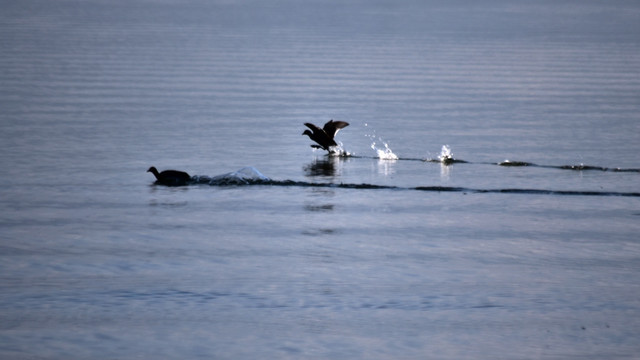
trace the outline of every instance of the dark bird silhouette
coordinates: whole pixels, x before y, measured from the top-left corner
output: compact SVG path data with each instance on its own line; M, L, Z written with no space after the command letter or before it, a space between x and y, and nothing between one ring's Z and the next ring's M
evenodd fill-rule
M313 131L305 130L301 135L307 135L311 140L315 141L318 145L313 144L311 147L322 149L330 151L330 147L339 145L335 142L334 138L338 131L343 128L349 125L349 123L342 121L337 121L329 120L322 129L313 124L309 123L304 123L305 127L306 126Z
M155 183L158 184L170 186L176 186L185 185L191 180L191 176L187 173L182 171L172 170L167 170L160 172L153 166L146 171L153 173L157 179Z

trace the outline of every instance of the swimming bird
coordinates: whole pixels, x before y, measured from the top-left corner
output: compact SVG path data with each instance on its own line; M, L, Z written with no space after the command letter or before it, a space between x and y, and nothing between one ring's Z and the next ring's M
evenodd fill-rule
M326 150L331 152L330 147L338 146L334 139L335 136L339 130L349 125L349 123L343 121L339 121L329 120L322 129L313 124L309 123L304 123L305 127L306 126L313 131L305 130L301 135L307 135L311 140L315 141L318 145L313 144L311 147L322 149Z
M191 176L187 173L182 171L172 170L165 170L160 172L153 166L146 171L153 173L157 179L155 183L158 184L170 186L176 186L185 185L191 180Z

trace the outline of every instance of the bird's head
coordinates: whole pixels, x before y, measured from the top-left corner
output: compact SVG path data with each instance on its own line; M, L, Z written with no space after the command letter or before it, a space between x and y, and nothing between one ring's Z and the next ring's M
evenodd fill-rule
M304 135L311 136L312 134L310 130L306 130L300 135Z

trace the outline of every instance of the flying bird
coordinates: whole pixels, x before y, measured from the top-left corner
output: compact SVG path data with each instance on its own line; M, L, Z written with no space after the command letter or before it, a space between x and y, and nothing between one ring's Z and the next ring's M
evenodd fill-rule
M338 121L330 120L321 128L313 124L309 123L303 123L312 131L306 130L301 135L307 135L311 140L315 141L318 145L312 143L311 147L326 150L331 152L330 148L333 147L338 146L334 139L335 136L339 130L349 125L349 123L342 121Z
M155 183L160 185L175 186L185 185L191 180L191 176L187 173L182 171L172 170L165 170L160 172L153 166L146 171L153 173L157 179Z

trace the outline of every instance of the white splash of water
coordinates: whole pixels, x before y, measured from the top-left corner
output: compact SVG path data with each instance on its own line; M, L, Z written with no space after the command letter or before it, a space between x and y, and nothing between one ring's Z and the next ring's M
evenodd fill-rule
M329 156L336 157L347 157L352 155L352 154L345 150L343 146L342 142L337 142L338 144L337 146L333 146L329 148Z
M255 168L253 167L244 167L235 172L231 173L230 176L234 177L248 181L271 181L268 177L264 175Z
M193 181L200 184L219 185L241 185L261 183L265 183L271 181L271 179L261 173L254 167L245 167L236 171L212 177L200 175L193 176Z
M443 145L440 153L438 156L438 160L442 163L449 163L453 162L454 158L453 159L453 154L450 147L447 145Z
M372 149L376 151L379 159L384 160L398 160L398 156L391 150L386 142L383 142L384 148L384 149L377 148L375 142L373 142L371 146Z
M387 142L386 142L380 137L376 135L375 130L372 130L372 134L365 134L365 136L369 138L372 142L370 146L377 153L377 157L382 160L397 160L399 159L397 155L393 153L389 146ZM384 148L380 148L375 145L377 145L377 141L381 142L384 146ZM367 122L363 126L368 127Z

